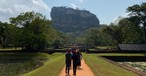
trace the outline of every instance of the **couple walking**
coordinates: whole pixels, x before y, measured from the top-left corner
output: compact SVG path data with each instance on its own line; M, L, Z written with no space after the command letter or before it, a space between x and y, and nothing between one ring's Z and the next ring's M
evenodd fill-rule
M80 49L71 49L73 50L68 49L65 55L66 68L65 71L69 76L70 66L71 68L71 63L73 60L73 75L77 76L76 75L77 66L81 66L81 59L82 55L79 50Z

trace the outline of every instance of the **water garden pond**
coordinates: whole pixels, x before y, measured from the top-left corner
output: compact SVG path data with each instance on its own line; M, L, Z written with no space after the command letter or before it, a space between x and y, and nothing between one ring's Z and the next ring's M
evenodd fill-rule
M46 54L38 53L0 53L0 76L21 76L23 74L33 70L43 65L44 62L49 59L47 55Z
M130 67L132 67L136 69L141 71L146 72L146 62L117 62L120 64L125 64L129 66Z
M123 64L133 68L140 71L146 72L146 56L102 56L105 58L111 60L120 64Z

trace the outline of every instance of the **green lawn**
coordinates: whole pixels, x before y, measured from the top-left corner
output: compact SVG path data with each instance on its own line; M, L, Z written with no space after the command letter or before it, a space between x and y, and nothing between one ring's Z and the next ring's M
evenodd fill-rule
M98 46L94 48L91 48L88 50L93 51L99 51L97 49L103 50L111 48L116 48L116 46Z
M58 76L60 72L64 66L65 65L64 58L64 54L62 53L55 53L50 55L46 53L0 53L0 76Z
M65 65L64 54L62 53L55 53L50 55L45 53L11 53L7 54L0 53L0 76L20 76L18 75L27 76L58 76ZM127 54L117 53L99 54L87 54L83 53L83 56L86 62L91 69L95 75L96 76L139 76L131 72L126 70L107 61L100 57L103 56L145 56L142 54ZM41 66L39 68L38 63L40 64L41 62Z
M0 51L10 51L17 50L21 50L23 49L19 47L17 48L1 48L0 46Z
M85 54L84 52L83 56L85 60L88 65L92 70L95 75L96 76L138 76L138 75L130 71L124 69L109 62L101 58L100 56L143 56L143 54L110 54L112 53L108 54Z
M117 46L98 46L95 48L104 49L111 48L115 48Z
M60 53L56 53L50 56L51 59L45 62L45 64L39 68L28 73L24 74L24 76L58 76L65 64L64 59L64 54Z

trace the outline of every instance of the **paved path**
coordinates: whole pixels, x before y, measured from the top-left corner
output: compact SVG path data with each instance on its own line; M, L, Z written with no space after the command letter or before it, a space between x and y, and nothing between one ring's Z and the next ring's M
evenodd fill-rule
M95 76L91 70L87 65L83 59L82 58L81 65L80 69L77 70L76 76ZM65 72L65 67L64 67L59 76L75 76L73 75L73 71L72 66L70 70L70 75L67 75Z

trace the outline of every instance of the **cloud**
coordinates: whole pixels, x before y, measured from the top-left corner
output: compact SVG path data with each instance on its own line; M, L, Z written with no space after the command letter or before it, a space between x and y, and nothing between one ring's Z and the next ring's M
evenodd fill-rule
M121 16L124 17L128 17L128 14L130 13L125 13Z
M84 0L78 0L82 3L83 3Z
M83 3L85 1L83 0L71 0L73 1Z
M45 4L42 0L1 0L0 5L0 21L7 22L8 22L10 17L15 17L21 13L23 12L32 11L38 12L43 14L44 15L49 16L50 11L50 7Z
M121 16L120 16L113 18L112 22L116 24L118 24L119 21L123 18L129 17L128 16L129 13L125 13Z
M112 23L116 24L120 23L118 22L124 17L120 16L117 16L119 17L115 17L112 21Z
M73 3L72 3L71 2L71 7L75 9L79 7L75 4Z

